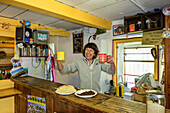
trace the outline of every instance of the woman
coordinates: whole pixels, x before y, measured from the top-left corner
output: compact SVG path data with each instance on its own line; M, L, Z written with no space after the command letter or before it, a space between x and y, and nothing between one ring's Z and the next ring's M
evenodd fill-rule
M84 58L77 60L74 62L70 64L62 65L60 61L57 61L57 65L60 72L61 73L66 73L73 72L77 70L78 70L80 79L80 88L87 89L91 89L95 90L99 92L101 90L100 85L100 77L101 71L102 71L106 72L110 74L114 74L115 72L115 65L113 59L111 55L108 55L108 59L107 63L111 65L102 64L98 62L100 61L97 59L96 60L99 51L97 45L94 43L87 43L84 48L83 53Z

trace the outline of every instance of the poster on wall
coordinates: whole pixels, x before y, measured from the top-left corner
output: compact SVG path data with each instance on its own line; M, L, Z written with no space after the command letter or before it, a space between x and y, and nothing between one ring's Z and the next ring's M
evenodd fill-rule
M30 95L27 95L27 113L46 113L46 103L45 98L34 96Z
M84 37L83 33L76 33L78 34L73 34L73 53L82 53L83 51Z
M124 25L122 24L118 25L114 25L113 28L113 36L124 34Z

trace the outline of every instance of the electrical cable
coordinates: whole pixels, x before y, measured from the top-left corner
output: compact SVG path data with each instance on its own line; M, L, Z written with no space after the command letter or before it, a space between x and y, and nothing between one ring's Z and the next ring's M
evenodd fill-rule
M32 59L32 63L31 61L32 67L37 68L38 68L41 62L42 61L38 60L39 62L40 63L36 66L33 65L33 56Z

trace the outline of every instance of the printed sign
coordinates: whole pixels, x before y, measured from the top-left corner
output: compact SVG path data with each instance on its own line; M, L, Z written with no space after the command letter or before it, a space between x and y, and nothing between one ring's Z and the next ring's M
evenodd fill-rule
M36 96L28 95L27 98L27 113L46 113L46 103L45 98L37 97Z
M157 30L155 31L144 32L143 34L142 43L144 45L161 45L163 40L162 36L163 30Z

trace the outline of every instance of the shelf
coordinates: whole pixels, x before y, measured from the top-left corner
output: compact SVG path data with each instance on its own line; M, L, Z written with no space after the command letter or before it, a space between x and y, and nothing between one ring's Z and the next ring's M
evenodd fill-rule
M22 43L25 45L37 45L42 46L40 45L44 46L48 46L48 44L41 44L31 43L33 44L29 43L21 42L16 42L17 44Z
M22 57L49 57L47 56L19 56Z
M37 44L33 43L33 44L21 42L17 42L17 44L22 43L24 47L23 48L19 48L20 56L21 57L48 57L48 44Z
M9 89L4 89L0 90L0 99L3 98L9 97L17 95L21 95L22 93L22 92L14 88L7 88Z
M148 13L136 16L134 16L124 17L124 29L126 34L130 34L142 31L149 31L163 29L164 25L164 16L161 11L155 11L157 12ZM128 29L131 29L131 27L134 29L130 30ZM141 24L139 24L140 22ZM138 26L140 25L140 27Z

